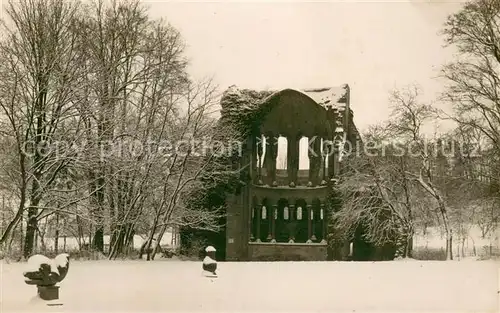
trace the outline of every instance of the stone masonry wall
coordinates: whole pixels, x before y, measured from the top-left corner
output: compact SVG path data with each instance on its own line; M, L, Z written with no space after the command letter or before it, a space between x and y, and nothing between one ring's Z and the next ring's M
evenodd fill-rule
M318 244L288 244L280 243L276 244L264 243L248 243L248 250L249 258L253 261L326 261L327 257L327 246Z

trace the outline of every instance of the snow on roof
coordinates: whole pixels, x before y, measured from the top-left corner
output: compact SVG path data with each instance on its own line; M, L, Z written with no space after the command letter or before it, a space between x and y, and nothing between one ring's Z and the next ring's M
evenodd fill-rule
M336 107L342 110L345 106L347 99L349 91L349 87L346 83L340 86L319 88L299 89L295 88L291 88L304 94L312 99L317 103L325 108ZM241 94L240 89L236 85L232 85L224 92L227 94ZM269 90L269 94L266 98L270 97L284 90L285 89L279 90Z
M342 107L342 104L346 102L346 98L349 90L347 84L341 86L335 87L329 87L312 89L308 89L302 90L305 94L312 98L317 103L327 108L330 107Z
M209 246L204 250L207 252L216 252L216 250L213 246Z

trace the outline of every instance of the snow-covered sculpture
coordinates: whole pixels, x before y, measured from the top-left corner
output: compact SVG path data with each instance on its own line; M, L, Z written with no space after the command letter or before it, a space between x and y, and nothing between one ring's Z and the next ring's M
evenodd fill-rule
M22 274L26 278L25 283L31 285L36 285L39 297L44 300L57 300L59 297L59 286L55 286L59 283L66 277L69 269L69 255L65 253L57 255L53 260L47 257L39 254L31 256L28 260L28 269Z
M208 275L217 276L216 271L217 267L217 263L215 259L215 257L216 249L212 246L208 246L205 250L206 254L205 258L203 260L203 269L205 276L210 276Z

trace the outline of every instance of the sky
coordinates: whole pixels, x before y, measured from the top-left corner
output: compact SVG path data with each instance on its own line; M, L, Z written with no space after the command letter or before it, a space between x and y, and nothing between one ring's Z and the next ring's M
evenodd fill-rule
M232 85L255 89L310 88L336 86L346 83L351 87L351 103L357 127L362 130L373 124L386 120L389 116L388 97L391 90L415 83L422 87L425 101L432 101L443 89L443 82L436 78L443 65L453 59L453 49L444 47L443 37L438 35L448 15L458 10L464 4L456 1L363 1L291 2L224 1L211 2L160 1L144 0L154 18L163 17L180 31L187 45L186 53L191 62L189 71L196 79L212 75L222 90Z
M338 86L347 83L351 88L351 104L356 125L361 131L388 118L390 113L388 101L390 91L411 84L418 84L424 92L423 100L434 101L443 89L443 82L436 78L444 64L453 60L453 48L444 48L444 39L439 34L448 15L460 9L464 1L441 0L437 1L409 0L321 1L312 2L302 1L289 2L281 1L190 1L140 0L148 7L151 17L165 19L180 31L187 46L186 55L190 61L189 73L197 80L212 76L222 91L233 84L241 88L262 89L276 89L293 88L300 89ZM0 0L2 7L6 0Z
M316 88L341 85L347 83L351 88L351 106L357 128L362 132L370 126L387 120L389 113L389 91L412 84L418 84L424 92L422 101L434 101L443 90L443 81L437 78L443 65L453 60L454 49L444 47L444 38L439 34L448 15L459 10L464 2L447 0L437 1L397 1L325 1L321 2L247 1L221 1L215 2L140 0L148 7L152 18L163 18L180 31L187 46L186 55L190 61L189 73L197 80L212 76L222 91L232 85L253 89ZM301 143L301 168L308 168L306 142ZM278 158L286 149L286 144L279 143Z

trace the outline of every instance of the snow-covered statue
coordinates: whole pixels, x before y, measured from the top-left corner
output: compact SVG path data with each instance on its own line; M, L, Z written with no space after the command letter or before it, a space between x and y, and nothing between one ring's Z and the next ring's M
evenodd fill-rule
M202 265L205 276L217 276L216 272L217 266L216 258L215 257L216 249L212 246L208 246L205 250L206 254L205 258L203 260L203 265Z
M69 269L69 255L65 253L57 255L53 260L47 257L39 254L31 256L28 260L28 269L22 274L26 278L25 283L31 285L36 285L39 297L44 300L57 300L59 297L59 286L55 286L59 283L66 277Z

